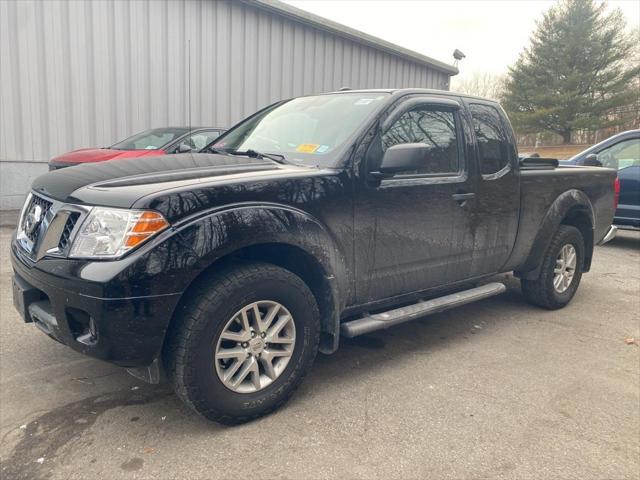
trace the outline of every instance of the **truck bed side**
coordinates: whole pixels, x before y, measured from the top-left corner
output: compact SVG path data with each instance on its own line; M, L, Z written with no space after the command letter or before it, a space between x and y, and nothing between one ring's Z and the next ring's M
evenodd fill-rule
M614 170L591 167L560 167L555 169L537 170L521 170L521 208L518 232L512 253L503 270L526 272L536 267L553 233L561 223L572 223L566 219L578 209L580 209L591 219L593 231L592 245L604 238L614 211L614 194L613 185L616 175Z

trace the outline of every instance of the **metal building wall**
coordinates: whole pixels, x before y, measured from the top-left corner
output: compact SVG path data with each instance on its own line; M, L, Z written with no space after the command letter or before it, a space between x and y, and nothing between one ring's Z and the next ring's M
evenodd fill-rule
M46 170L46 162L51 157L76 148L109 145L122 138L151 127L174 125L204 125L229 126L261 107L279 99L304 94L335 90L343 86L355 88L392 87L424 87L449 89L449 73L326 31L277 13L235 0L7 0L0 3L0 209L18 208L32 179Z

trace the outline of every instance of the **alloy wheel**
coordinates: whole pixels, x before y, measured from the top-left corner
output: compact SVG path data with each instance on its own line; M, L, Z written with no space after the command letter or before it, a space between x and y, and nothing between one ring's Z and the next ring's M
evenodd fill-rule
M563 293L568 289L572 282L575 275L577 260L577 255L575 247L571 244L566 244L561 249L556 260L556 265L554 269L554 276L553 281L554 289L559 293Z
M290 360L295 344L296 334L294 320L289 311L280 303L269 300L265 300L252 303L241 308L225 325L215 347L215 369L219 378L226 387L237 393L252 393L262 390L272 383L282 374Z

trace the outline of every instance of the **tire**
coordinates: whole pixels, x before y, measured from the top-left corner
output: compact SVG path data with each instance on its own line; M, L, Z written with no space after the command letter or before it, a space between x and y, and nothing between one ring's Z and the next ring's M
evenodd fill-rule
M542 266L539 276L536 280L521 279L521 284L524 295L529 302L535 305L552 310L562 308L568 304L575 294L580 283L584 261L584 240L579 230L572 226L560 225L553 238L542 260ZM559 288L567 287L563 292L554 286L555 270L563 248L570 245L575 251L576 261L573 276L568 286L564 285Z
M209 420L227 424L243 423L269 413L283 405L299 385L310 368L317 353L319 340L319 312L314 296L301 278L286 270L266 263L246 263L223 270L204 279L190 293L169 331L163 354L165 369L177 395L191 408ZM252 350L257 339L229 345L228 335L235 334L231 330L241 329L238 335L246 335L246 329L239 326L247 319L253 328L255 321L252 305L257 305L262 312L262 320L266 321L271 307L281 307L271 326L283 319L287 325L279 331L285 331L287 338L279 338L276 343L287 341L290 345L265 343L272 335L264 339L262 352ZM274 351L279 348L289 351L290 357L274 358L269 374L277 377L273 380L264 371L268 348ZM230 351L227 347L235 352L243 347L245 358L217 359L217 353ZM251 362L251 371L239 385L231 385L241 377L247 363L235 367L235 362ZM238 369L230 381L224 379L234 367ZM260 365L261 372L254 377L255 364ZM264 387L256 387L256 377L258 383L272 382ZM245 315L239 315L246 306ZM276 332L275 337L286 335ZM236 392L231 388L244 389ZM265 329L261 335L272 330Z

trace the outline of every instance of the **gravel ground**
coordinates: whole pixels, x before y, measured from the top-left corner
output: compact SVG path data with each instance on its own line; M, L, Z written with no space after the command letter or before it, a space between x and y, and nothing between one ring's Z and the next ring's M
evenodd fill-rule
M553 313L524 304L517 280L503 276L510 289L500 296L343 343L335 356L320 356L301 388L285 408L261 420L234 428L208 423L191 412L164 386L147 386L116 367L83 356L45 337L33 325L21 323L11 304L10 263L7 255L10 229L0 229L1 274L0 295L0 477L4 479L235 478L397 478L640 479L640 348L636 342L640 337L640 234L624 231L611 243L596 250L592 272L587 274L571 306Z

